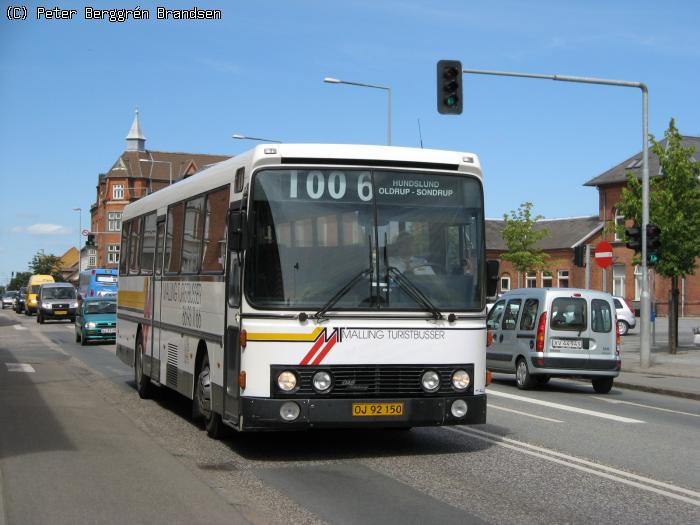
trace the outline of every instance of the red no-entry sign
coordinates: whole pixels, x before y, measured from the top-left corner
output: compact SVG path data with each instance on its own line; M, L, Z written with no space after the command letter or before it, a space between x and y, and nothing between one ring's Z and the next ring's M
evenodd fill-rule
M612 246L609 242L605 241L601 241L595 248L595 260L598 266L603 269L608 267L612 264L613 258L613 251Z

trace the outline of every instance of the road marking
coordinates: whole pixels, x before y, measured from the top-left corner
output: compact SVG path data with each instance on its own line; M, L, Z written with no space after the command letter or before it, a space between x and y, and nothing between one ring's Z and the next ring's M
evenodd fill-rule
M496 409L513 413L525 416L552 422L558 423L562 423L563 421L551 418L536 415L507 408L495 405L489 403L488 406L489 409Z
M558 409L587 415L626 423L644 423L644 421L639 420L586 409L541 400L502 392L490 389L487 394L490 396L502 397L528 403L536 404Z
M8 370L8 372L13 372L34 373L35 371L31 364L19 363L5 363Z
M614 481L622 483L700 507L700 492L695 491L628 472L565 454L559 452L472 428L458 427L443 427L444 429L462 434L506 448L517 451ZM692 497L680 495L685 494Z
M28 329L24 326L18 324L14 324L16 325L13 325L14 329L19 331L26 330Z
M625 404L647 408L662 411L685 415L696 417L700 417L700 414L696 414L653 406L644 404L621 400L612 399L601 397L596 396L592 396L593 398L610 403L615 404Z

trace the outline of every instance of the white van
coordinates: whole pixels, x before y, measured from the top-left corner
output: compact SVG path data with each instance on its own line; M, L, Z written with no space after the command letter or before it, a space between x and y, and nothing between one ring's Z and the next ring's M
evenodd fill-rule
M518 388L527 389L537 384L544 384L552 377L576 376L590 378L596 393L608 393L620 370L620 336L617 330L616 311L612 296L607 293L582 289L564 288L527 288L512 290L501 296L490 311L486 322L492 336L492 343L487 347L486 360L487 368L494 372L515 373Z

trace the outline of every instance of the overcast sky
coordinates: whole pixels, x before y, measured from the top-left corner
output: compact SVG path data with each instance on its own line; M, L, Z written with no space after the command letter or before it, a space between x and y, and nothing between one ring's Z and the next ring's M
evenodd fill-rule
M325 76L392 87L393 145L419 146L419 119L424 147L473 152L480 156L485 176L486 216L496 218L528 201L546 218L595 215L598 209L597 192L581 185L642 148L640 90L534 80L465 76L464 114L444 117L436 113L435 66L438 59L459 59L465 68L588 76L646 82L650 93L650 132L660 138L673 116L682 134L700 135L700 106L697 95L700 83L700 1L536 1L315 1L145 2L140 6L151 10L151 20L120 23L83 19L83 7L137 7L123 2L59 2L59 6L79 10L73 20L36 20L31 9L27 20L7 20L8 1L2 2L0 29L0 284L7 282L11 271L26 271L28 262L39 249L59 255L78 242L78 215L72 208L83 208L83 227L88 227L98 174L109 170L125 146L125 138L138 106L147 149L234 155L254 144L230 139L233 132L291 142L386 143L387 99L385 91L322 83ZM190 8L221 8L222 21L156 21L155 6Z

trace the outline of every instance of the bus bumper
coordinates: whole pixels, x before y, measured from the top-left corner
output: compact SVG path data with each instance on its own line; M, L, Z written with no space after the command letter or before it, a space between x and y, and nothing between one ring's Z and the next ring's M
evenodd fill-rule
M241 398L242 430L301 430L313 428L395 428L419 426L431 426L481 424L486 423L486 395L475 395L443 398L366 399L289 399ZM353 415L353 407L354 403L403 403L403 411L402 415L382 416L361 416ZM285 421L280 414L283 404L293 402L299 406L299 415L294 421ZM464 400L467 405L467 414L459 418L452 415L451 406L457 400Z

